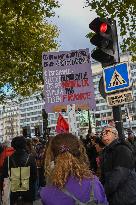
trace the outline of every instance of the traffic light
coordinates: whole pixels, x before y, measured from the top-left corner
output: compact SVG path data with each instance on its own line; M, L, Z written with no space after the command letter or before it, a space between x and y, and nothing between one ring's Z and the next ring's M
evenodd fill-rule
M89 28L93 31L95 32L95 34L90 40L91 43L96 46L96 49L91 53L92 58L101 63L103 67L109 66L119 62L119 54L118 43L118 39L116 25L116 21L109 18L105 19L103 19L99 17L97 17L89 24Z

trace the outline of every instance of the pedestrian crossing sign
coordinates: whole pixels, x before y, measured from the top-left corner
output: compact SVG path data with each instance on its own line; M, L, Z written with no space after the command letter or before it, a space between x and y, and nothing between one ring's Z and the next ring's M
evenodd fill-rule
M106 93L110 93L116 91L130 87L130 75L129 70L128 63L124 62L126 63L123 63L117 64L111 67L107 67L103 69L103 74L105 87L105 91Z

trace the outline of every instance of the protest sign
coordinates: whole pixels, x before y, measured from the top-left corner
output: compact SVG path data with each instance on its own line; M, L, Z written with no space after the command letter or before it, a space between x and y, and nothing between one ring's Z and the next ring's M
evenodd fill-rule
M93 83L90 58L89 49L79 49L81 50L69 51L52 52L46 53L48 52L43 52L42 57L43 72L44 84L44 90L45 108L46 112L50 113L51 112L56 112L60 111L67 105L71 104L75 104L77 106L75 107L85 106L90 109L94 109L95 107L95 100Z

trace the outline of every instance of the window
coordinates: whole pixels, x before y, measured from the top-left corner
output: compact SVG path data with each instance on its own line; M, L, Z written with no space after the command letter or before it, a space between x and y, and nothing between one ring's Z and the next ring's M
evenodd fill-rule
M98 105L96 108L96 111L100 111L100 107Z
M136 120L136 116L135 117L134 115L133 120Z
M55 117L53 113L49 113L49 118L54 118ZM58 113L57 114L58 116Z
M104 105L100 107L100 110L104 110L108 108L106 107L108 106Z
M33 117L32 116L31 121L37 121L38 119L38 117Z
M126 122L126 118L125 119L124 117L123 122Z
M106 113L104 113L100 115L103 117L106 117Z
M95 116L95 118L100 118L100 114L96 113Z
M26 114L21 114L21 117L26 117Z
M57 122L57 120L53 119L51 120L51 124L56 124Z
M33 110L33 107L29 107L28 109L27 107L27 111Z
M111 116L111 112L109 112L108 111L107 116Z

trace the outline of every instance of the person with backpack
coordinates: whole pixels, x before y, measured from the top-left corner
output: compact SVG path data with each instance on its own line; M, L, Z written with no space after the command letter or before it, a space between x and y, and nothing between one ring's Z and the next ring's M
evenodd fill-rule
M35 183L37 175L35 159L32 155L27 153L26 148L26 140L23 136L14 137L11 143L12 146L15 150L14 154L7 158L6 159L4 163L3 170L2 174L3 180L9 176L10 182L10 205L16 205L20 204L25 205L32 205L34 200L35 200Z
M107 205L108 203L104 191L104 189L98 178L92 174L92 173L89 169L89 161L87 157L85 148L81 142L77 137L70 133L62 133L57 135L51 140L49 144L46 153L45 166L46 176L48 177L50 184L42 188L40 192L41 200L43 205L97 205L95 204Z
M133 151L131 147L131 146L118 136L118 132L115 127L110 126L106 126L108 127L105 127L102 133L102 140L105 145L106 145L102 152L101 169L101 181L104 186L107 198L108 198L109 204L110 205L136 205L136 173L134 167L134 158Z

